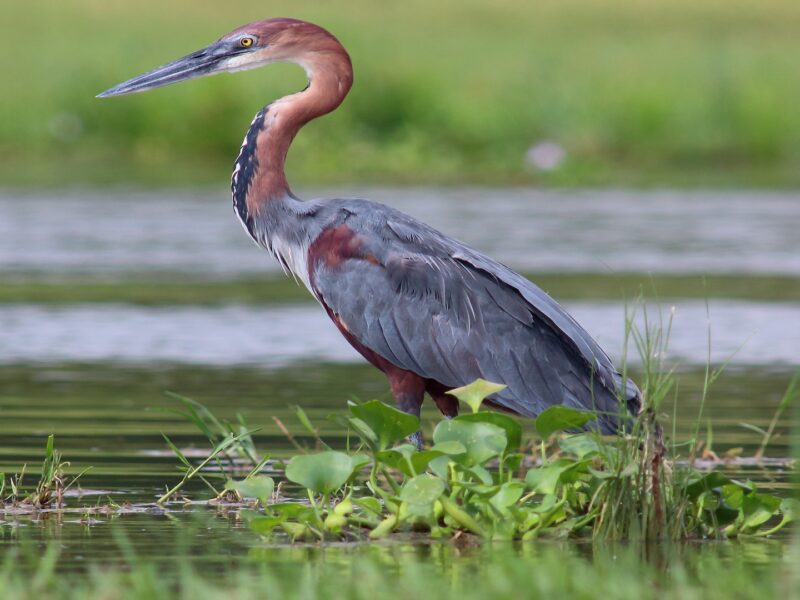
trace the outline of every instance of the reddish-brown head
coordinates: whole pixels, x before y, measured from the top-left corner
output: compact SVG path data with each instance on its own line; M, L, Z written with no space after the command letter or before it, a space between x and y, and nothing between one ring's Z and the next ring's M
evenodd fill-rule
M255 22L239 27L205 48L131 79L102 93L100 97L114 96L143 91L193 78L224 72L231 72L256 68L274 62L293 62L302 66L309 75L324 72L326 78L332 78L346 94L353 80L350 59L346 51L334 36L321 27L304 21L286 18L275 18Z

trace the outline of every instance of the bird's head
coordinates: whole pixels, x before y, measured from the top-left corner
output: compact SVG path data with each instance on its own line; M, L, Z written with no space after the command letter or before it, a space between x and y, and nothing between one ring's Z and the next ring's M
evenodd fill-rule
M108 97L140 92L194 78L224 72L233 72L255 68L274 62L296 62L310 72L315 61L322 56L339 53L349 64L349 57L335 37L323 28L301 20L282 18L276 18L253 22L233 30L205 48L128 80L101 93L98 97Z

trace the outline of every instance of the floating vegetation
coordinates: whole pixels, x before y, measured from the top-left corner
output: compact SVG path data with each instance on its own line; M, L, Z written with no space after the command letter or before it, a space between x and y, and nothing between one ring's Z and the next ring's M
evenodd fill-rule
M797 502L760 492L754 484L730 479L718 471L702 472L687 464L679 465L666 457L650 415L640 415L630 434L617 438L605 438L592 431L566 435L562 432L583 426L593 415L561 406L550 407L534 422L543 442L524 445L520 424L508 415L477 410L491 388L481 380L455 392L472 407L472 412L441 422L434 430L432 447L420 451L405 439L419 429L419 420L377 401L349 405L348 424L361 442L353 453L333 450L295 456L285 464L285 479L300 488L292 500L274 501L274 480L259 474L231 485L245 496L259 499L260 510L247 510L242 513L251 529L264 536L288 535L293 540L380 538L401 531L424 531L437 538L472 535L495 540L531 540L541 536L616 539L675 539L772 535L797 517Z

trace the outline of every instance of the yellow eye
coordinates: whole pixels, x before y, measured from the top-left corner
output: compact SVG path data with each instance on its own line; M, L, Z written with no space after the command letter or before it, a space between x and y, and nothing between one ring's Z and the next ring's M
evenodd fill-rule
M251 47L254 43L254 39L250 37L245 37L240 40L240 45L245 48L247 48Z

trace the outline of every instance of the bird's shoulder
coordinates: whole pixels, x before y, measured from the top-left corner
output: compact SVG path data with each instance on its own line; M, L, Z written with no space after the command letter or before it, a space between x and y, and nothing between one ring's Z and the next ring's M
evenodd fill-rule
M320 207L319 217L325 224L321 229L321 234L343 225L374 252L382 255L403 256L407 258L431 256L442 258L452 257L460 251L469 254L473 253L472 249L429 225L397 209L381 203L360 198L346 198L326 201Z
M349 246L358 249L358 257L380 266L386 271L386 281L391 283L393 293L408 293L418 298L432 295L466 305L479 290L485 290L503 312L535 319L549 328L589 364L598 369L600 378L607 387L613 389L616 370L607 354L561 305L537 285L505 265L415 218L389 206L367 200L354 198L337 200L328 204L330 223L327 232L344 227L358 242ZM361 274L368 271L357 269Z

